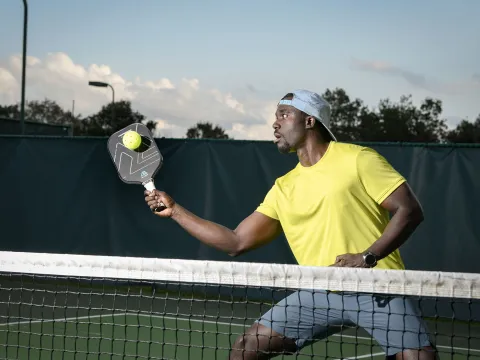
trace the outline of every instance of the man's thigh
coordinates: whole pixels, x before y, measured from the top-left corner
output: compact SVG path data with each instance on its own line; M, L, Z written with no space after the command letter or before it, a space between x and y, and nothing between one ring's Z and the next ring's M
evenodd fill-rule
M355 303L359 310L357 313L350 312L350 317L352 321L372 335L372 336L383 349L387 355L393 355L407 349L418 349L423 347L432 345L429 339L427 327L421 316L420 308L414 300L402 297L360 295L350 297L349 302ZM352 304L348 307L354 307Z
M261 317L257 322L288 338L295 340L298 350L306 345L315 341L325 338L330 335L341 331L343 326L348 325L354 325L351 321L345 317L343 300L340 295L329 292L320 291L300 290L290 295L278 303Z

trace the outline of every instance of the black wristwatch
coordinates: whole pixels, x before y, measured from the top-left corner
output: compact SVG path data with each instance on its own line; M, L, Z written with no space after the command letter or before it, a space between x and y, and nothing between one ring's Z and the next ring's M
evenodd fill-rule
M371 267L375 267L377 264L377 256L371 252L365 252L363 255L364 260L367 266Z

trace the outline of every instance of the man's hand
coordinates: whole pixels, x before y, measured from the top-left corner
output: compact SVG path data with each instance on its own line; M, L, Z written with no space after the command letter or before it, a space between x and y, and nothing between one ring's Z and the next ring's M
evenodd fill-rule
M162 207L161 204L162 202L166 208L159 212L155 212L153 213L161 217L172 217L176 203L171 197L164 192L155 189L155 190L151 191L145 190L144 195L145 193L145 200L147 204L150 208L152 210L158 207Z
M363 256L364 255L360 253L356 254L352 254L348 253L346 254L340 255L336 257L336 260L334 264L333 264L329 266L336 267L352 267L369 268L369 267L365 262Z

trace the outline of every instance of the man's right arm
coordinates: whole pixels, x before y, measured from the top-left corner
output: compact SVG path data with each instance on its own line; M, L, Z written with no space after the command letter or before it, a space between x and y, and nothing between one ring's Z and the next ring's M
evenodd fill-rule
M162 217L169 217L176 222L186 231L191 235L207 245L227 253L231 256L236 256L266 244L278 236L281 232L281 227L279 221L269 217L259 212L254 212L246 218L233 230L221 225L201 218L194 214L172 200L172 198L163 192L156 190L151 194L146 192L146 201L152 210L157 206L159 201L163 202L167 208L155 214Z

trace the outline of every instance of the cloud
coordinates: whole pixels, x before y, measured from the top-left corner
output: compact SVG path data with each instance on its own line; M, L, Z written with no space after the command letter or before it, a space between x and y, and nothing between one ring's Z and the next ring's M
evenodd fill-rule
M388 63L379 61L365 61L354 59L352 62L353 68L364 71L370 71L395 76L399 76L404 78L408 82L416 86L422 87L426 87L427 82L424 76L393 66Z
M403 78L406 82L415 87L429 91L433 93L449 95L460 95L468 93L472 91L476 91L480 90L480 75L478 74L473 75L471 79L454 82L443 82L434 78L429 78L425 75L408 70L391 64L386 62L378 61L367 61L354 58L351 61L351 67L356 70L372 72L382 74L387 76L391 76Z
M271 125L274 112L275 101L255 99L254 94L240 98L234 94L211 88L204 88L197 78L185 78L176 83L167 78L145 79L135 78L129 80L105 64L91 64L87 67L77 64L66 53L48 53L44 58L27 57L26 97L27 101L48 98L55 101L65 109L71 109L74 101L75 114L86 116L98 112L100 108L113 98L110 88L88 87L88 81L104 81L112 85L115 91L115 100L125 99L131 101L134 109L145 115L148 119L157 121L158 125L157 135L177 137L184 137L187 129L200 121L207 121L221 126L231 135L238 139L273 139ZM0 104L11 104L20 100L21 69L21 56L16 55L0 62ZM247 85L252 90L253 86Z
M246 86L249 91L253 93L255 93L257 91L255 87L251 84L247 84Z
M0 68L0 102L8 104L13 103L16 98L16 94L20 91L20 88L17 81L13 75L5 69Z

